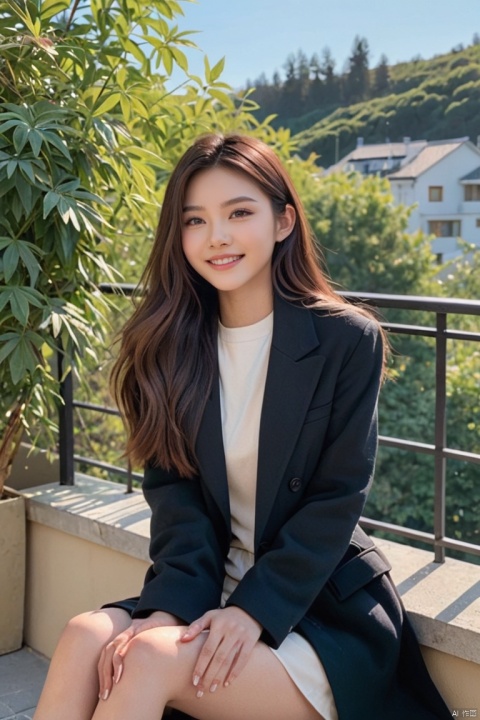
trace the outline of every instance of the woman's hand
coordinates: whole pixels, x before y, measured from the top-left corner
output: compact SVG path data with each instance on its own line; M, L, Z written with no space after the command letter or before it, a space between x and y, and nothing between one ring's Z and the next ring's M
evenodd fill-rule
M193 683L197 688L197 697L201 697L206 688L213 693L220 684L227 686L237 677L245 666L256 643L262 633L262 626L240 607L230 606L226 608L209 611L189 626L181 638L182 642L188 642L194 639L204 630L209 630L208 636L199 655L193 674Z
M113 682L118 683L121 677L123 669L123 660L128 650L128 645L133 638L140 633L157 627L176 626L184 624L177 617L169 613L161 611L157 611L152 613L149 617L142 619L134 619L129 627L117 636L103 648L98 664L99 688L99 698L106 700L110 693Z

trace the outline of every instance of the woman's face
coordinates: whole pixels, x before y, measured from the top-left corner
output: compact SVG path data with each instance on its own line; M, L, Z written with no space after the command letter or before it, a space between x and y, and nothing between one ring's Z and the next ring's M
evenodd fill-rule
M295 217L294 209L289 205L281 216L274 215L270 199L247 175L222 167L196 172L188 186L183 210L182 233L182 246L188 262L202 277L218 290L221 299L223 294L239 293L251 302L272 286L271 263L274 246L288 236L292 229Z

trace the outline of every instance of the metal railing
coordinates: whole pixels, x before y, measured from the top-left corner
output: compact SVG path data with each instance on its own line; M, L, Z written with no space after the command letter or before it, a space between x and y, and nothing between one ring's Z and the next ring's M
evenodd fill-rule
M449 329L447 321L449 315L461 315L480 316L480 301L353 292L341 293L350 302L368 305L377 309L394 309L434 313L435 325L425 326L385 322L381 324L388 333L435 338L435 386L434 443L428 444L390 436L379 436L379 442L381 446L430 455L434 457L434 513L433 532L429 533L365 517L361 517L361 524L368 529L386 532L433 546L436 562L444 562L446 549L470 553L480 557L480 546L446 536L446 464L447 458L480 465L480 455L447 447L446 410L447 354L447 340L459 340L480 342L480 333ZM127 469L94 459L74 454L74 408L81 408L105 414L119 415L118 411L112 408L74 400L72 379L68 374L61 385L61 394L64 404L60 411L60 433L59 444L61 484L74 485L74 463L81 463L127 477L127 492L131 492L133 478L141 480L142 476ZM135 285L123 284L114 285L105 283L100 286L102 292L111 294L132 295ZM61 353L59 353L59 376L61 377Z

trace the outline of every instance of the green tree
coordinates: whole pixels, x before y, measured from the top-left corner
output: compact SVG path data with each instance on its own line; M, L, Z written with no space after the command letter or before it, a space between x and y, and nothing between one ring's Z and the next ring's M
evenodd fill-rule
M306 104L306 111L309 112L313 110L317 110L322 104L324 100L324 87L321 76L321 66L319 58L317 54L313 54L309 64L311 76L311 79L309 83Z
M320 66L323 77L325 89L325 104L330 105L340 102L340 84L335 72L335 61L329 47L324 47L321 53L321 62Z
M374 71L374 78L373 93L376 95L382 95L386 94L390 86L390 73L388 59L385 54L382 54L379 62Z
M366 99L369 95L370 88L369 71L369 50L368 41L364 38L356 36L353 43L352 52L348 61L348 70L345 85L345 100L349 103L355 103Z
M297 69L297 64L295 55L289 54L284 64L285 76L285 80L282 86L282 90L279 105L279 112L285 117L294 117L297 113L296 111L301 101L301 95L300 84L298 80Z
M367 292L404 293L408 287L410 292L419 287L425 277L432 274L432 257L427 237L420 233L413 235L407 233L408 212L405 208L394 205L388 181L374 176L364 177L358 174L336 173L311 182L305 190L305 201L314 232L323 251L330 274L335 283L343 289Z

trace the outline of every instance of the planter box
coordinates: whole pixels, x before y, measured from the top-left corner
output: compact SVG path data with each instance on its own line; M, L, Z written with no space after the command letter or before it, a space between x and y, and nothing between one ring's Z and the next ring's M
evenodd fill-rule
M23 639L25 584L26 527L24 498L9 489L5 489L5 495L0 501L0 654L11 652L21 647Z
M26 443L22 442L15 457L11 471L8 480L9 487L18 491L49 483L58 483L60 482L58 457L51 462L47 458L47 453Z

